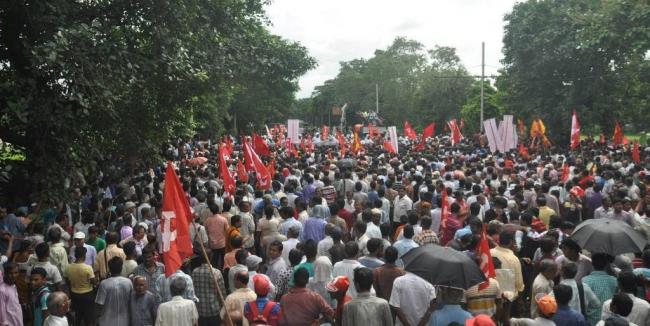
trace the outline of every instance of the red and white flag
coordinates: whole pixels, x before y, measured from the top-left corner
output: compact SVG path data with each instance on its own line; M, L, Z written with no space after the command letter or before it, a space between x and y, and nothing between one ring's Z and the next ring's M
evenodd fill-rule
M397 152L389 140L384 140L384 147L387 152L397 154Z
M168 162L165 177L161 222L162 244L162 250L165 267L165 275L169 276L174 273L182 266L183 260L189 257L193 254L192 243L189 232L189 226L191 219L191 213L187 199L171 162Z
M580 124L577 115L576 111L574 109L572 117L571 133L570 146L571 150L573 150L577 149L580 143Z
M243 183L248 183L248 174L246 169L240 160L239 162L238 160L237 167L237 174L240 182L241 181Z
M253 163L252 158L253 150L250 148L247 137L244 137L242 144L244 156L244 162L246 170L246 171L250 172L254 171Z
M482 232L479 246L477 254L479 255L480 261L480 267L487 280L479 285L479 290L486 289L489 285L489 279L496 277L494 266L485 229Z
M228 168L225 157L224 155L219 155L219 162L220 174L222 179L224 183L224 190L230 195L235 195L235 182ZM224 147L222 144L219 151L222 152Z
M451 134L451 139L452 145L455 145L459 143L463 138L462 134L457 124L455 119L449 121L448 124Z
M272 178L271 174L269 172L266 167L261 160L258 155L249 148L248 150L251 152L251 156L258 183L257 186L259 189L266 190L270 189ZM251 146L246 144L245 146Z

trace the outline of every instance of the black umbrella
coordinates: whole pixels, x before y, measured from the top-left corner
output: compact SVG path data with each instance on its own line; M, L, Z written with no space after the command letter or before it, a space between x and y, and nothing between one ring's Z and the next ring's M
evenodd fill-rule
M342 159L338 161L337 161L336 165L340 168L353 168L357 166L357 160L355 159Z
M647 239L639 232L625 222L602 217L601 219L591 219L584 222L577 226L570 238L574 240L583 248L593 253L606 253L614 256L619 254L628 253L642 252L647 243Z
M402 257L406 271L416 274L429 282L433 285L438 285L458 288L467 289L486 280L485 276L476 263L471 259L466 254L447 247L443 247L436 245L426 245L411 250Z

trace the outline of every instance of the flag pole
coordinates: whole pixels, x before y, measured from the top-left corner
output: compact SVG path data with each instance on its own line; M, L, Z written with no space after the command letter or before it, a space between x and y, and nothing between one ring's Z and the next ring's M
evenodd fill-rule
M213 267L208 256L204 245L202 241L199 241L204 260L211 268L209 269L213 279L220 303L225 312L226 317L225 322L226 320L226 325L234 325L229 313L225 305L225 299L220 289L217 277L214 272ZM192 223L196 234L199 235L198 230L195 223Z

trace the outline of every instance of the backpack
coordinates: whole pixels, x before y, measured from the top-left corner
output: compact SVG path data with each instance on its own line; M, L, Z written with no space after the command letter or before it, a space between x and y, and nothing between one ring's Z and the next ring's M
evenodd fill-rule
M253 318L252 322L249 323L251 326L256 325L258 326L269 325L268 320L270 315L276 304L276 302L270 301L267 302L262 312L259 311L256 301L251 301L248 303L250 308L251 314Z

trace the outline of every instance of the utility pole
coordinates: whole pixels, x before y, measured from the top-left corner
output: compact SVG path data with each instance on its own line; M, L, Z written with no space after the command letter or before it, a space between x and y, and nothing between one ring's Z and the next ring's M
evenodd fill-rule
M483 132L483 82L485 79L485 42L481 42L481 121L479 121L479 125L481 126L481 132Z
M378 115L379 111L378 98L378 85L376 82L376 112Z

